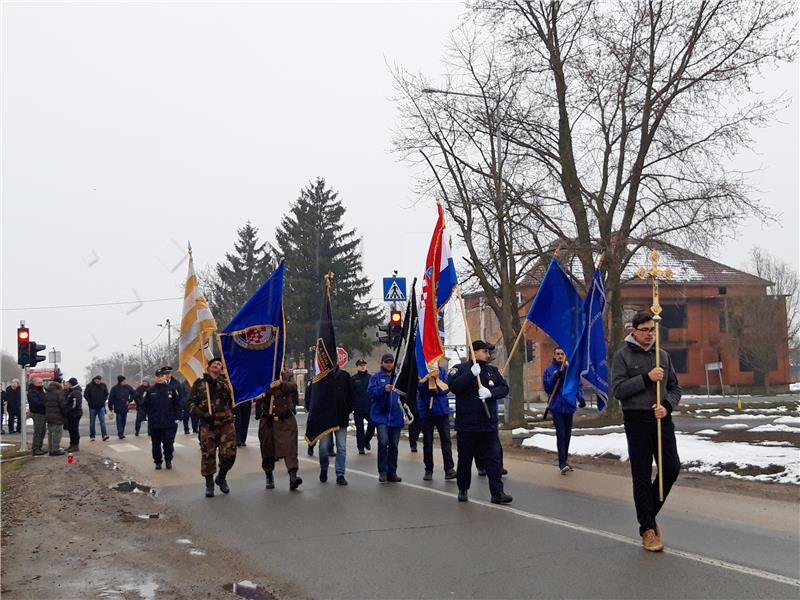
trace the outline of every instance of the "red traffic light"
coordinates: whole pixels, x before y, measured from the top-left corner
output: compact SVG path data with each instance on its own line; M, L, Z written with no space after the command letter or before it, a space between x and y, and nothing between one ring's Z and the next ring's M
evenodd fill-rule
M18 328L18 341L21 342L28 342L29 340L29 330L26 328Z
M400 325L402 321L402 315L401 311L391 311L390 318L390 324L394 326L395 325Z

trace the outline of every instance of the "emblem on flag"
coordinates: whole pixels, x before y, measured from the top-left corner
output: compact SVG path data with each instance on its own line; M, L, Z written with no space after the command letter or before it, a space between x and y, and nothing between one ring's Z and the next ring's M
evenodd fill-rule
M274 342L278 334L278 328L270 325L261 325L257 326L253 326L232 334L233 341L240 347L250 350L262 350L270 347Z

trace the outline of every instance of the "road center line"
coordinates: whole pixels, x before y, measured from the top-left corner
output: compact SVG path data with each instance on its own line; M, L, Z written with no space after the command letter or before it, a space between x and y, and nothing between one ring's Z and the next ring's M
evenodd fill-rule
M487 508L513 514L524 518L570 529L576 531L601 537L634 546L641 547L641 541L611 532L586 526L576 523L525 511L506 505L497 505L486 501L469 499L469 502ZM712 566L800 588L800 580L769 572L681 550L665 548L664 553ZM457 494L404 481L393 485L400 485L454 499ZM347 468L347 474L352 473L376 480L376 474ZM318 460L302 457L298 457L301 461L318 465Z

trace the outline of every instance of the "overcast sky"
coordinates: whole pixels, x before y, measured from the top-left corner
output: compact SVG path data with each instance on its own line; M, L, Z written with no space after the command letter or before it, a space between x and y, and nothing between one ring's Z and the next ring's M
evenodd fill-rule
M412 278L422 269L434 209L432 198L419 199L412 191L414 171L389 151L397 116L388 62L441 81L444 43L464 11L460 3L295 3L271 4L61 3L3 3L2 11L2 347L14 355L17 321L25 319L35 340L61 350L64 374L82 379L90 357L133 351L141 336L146 344L159 336L165 318L180 323L181 300L77 309L10 310L14 308L106 303L181 297L186 268L181 248L191 239L198 268L219 260L231 249L237 227L250 219L267 240L301 188L320 175L337 191L347 210L346 224L362 233L366 273L377 281L395 269ZM779 224L750 223L712 257L733 266L741 265L750 246L757 244L798 266L798 73L794 65L767 74L754 88L769 95L785 92L792 102L777 125L756 133L757 152L739 156L736 167L755 171L751 177L769 207L782 215Z

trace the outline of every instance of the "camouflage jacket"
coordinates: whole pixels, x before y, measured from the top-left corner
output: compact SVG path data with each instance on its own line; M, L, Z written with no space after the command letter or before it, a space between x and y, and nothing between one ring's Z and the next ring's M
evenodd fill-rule
M233 418L232 408L233 401L230 387L226 377L222 375L215 380L205 373L202 378L197 379L192 386L187 405L189 412L197 417L209 418L208 399L210 399L214 419Z

